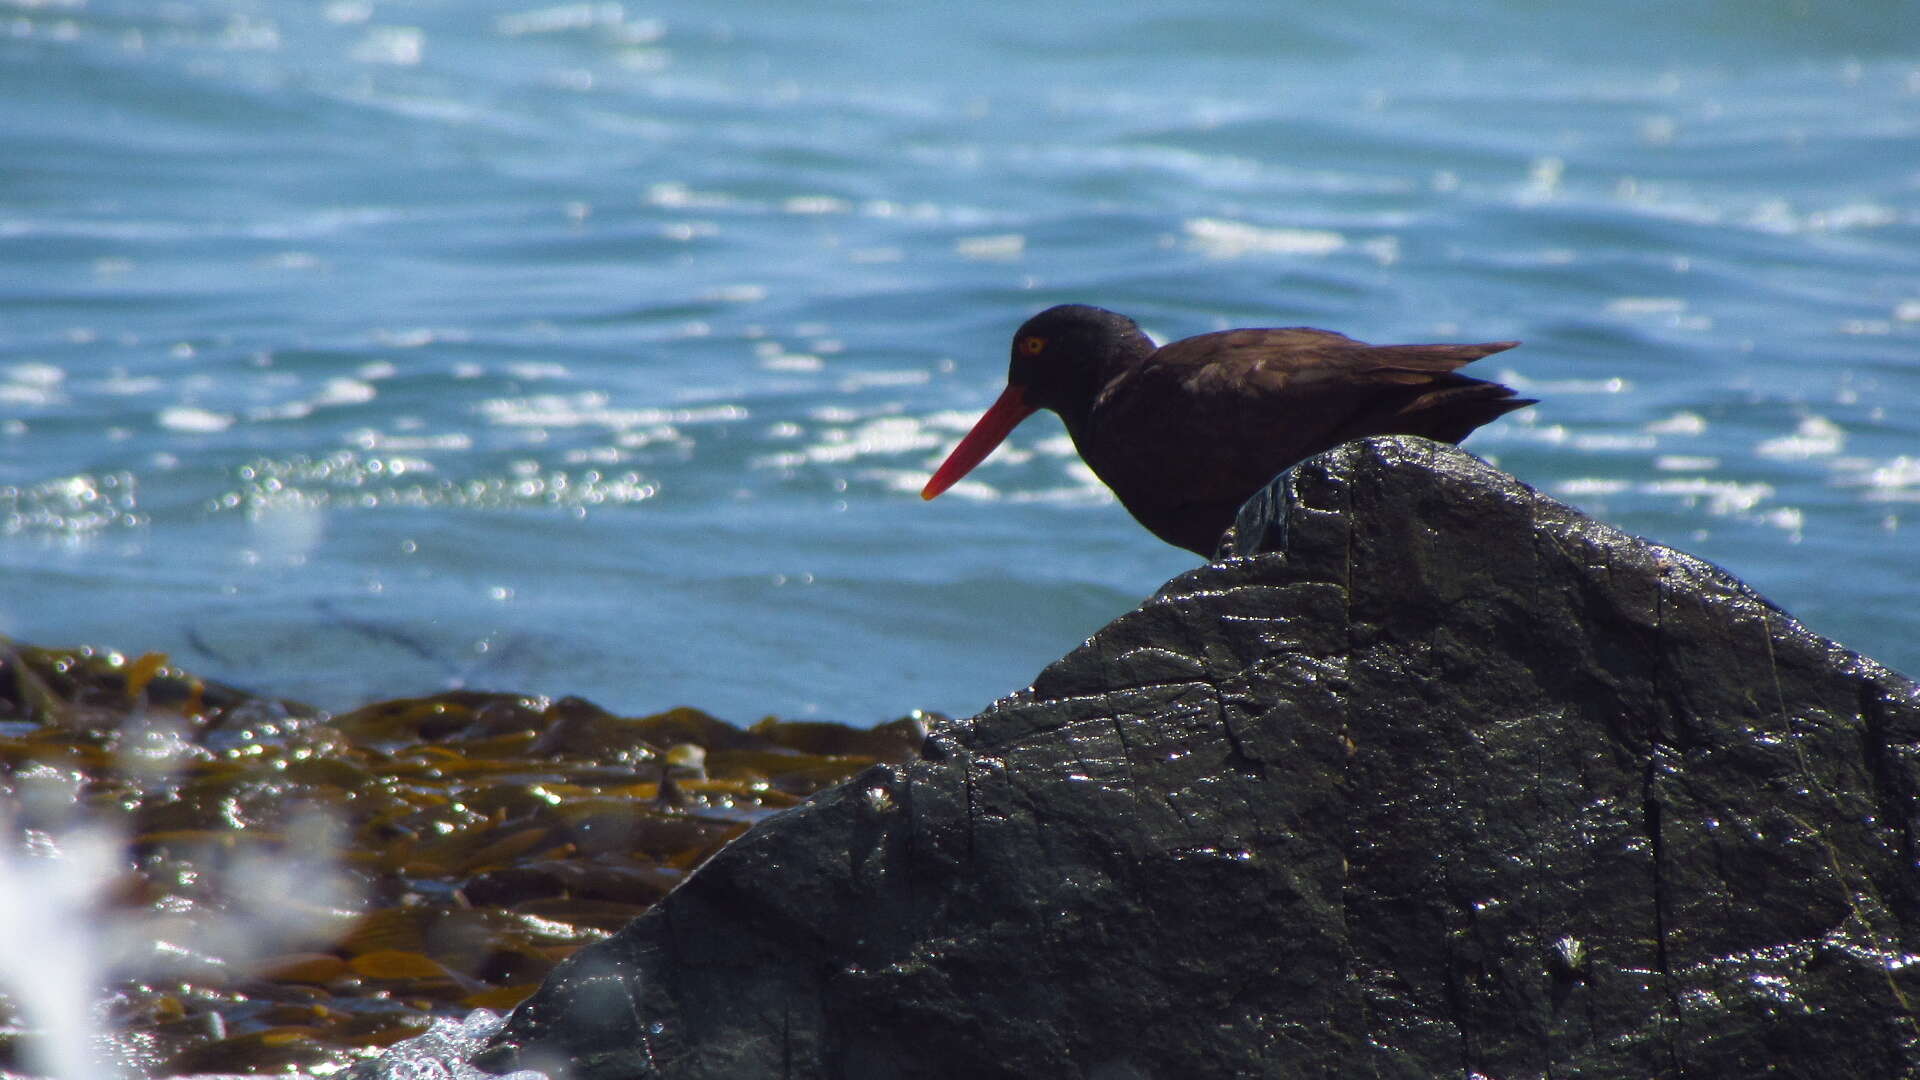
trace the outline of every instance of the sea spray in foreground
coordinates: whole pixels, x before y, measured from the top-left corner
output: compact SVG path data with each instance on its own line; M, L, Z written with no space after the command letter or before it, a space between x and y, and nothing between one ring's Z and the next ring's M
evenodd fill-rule
M239 852L224 869L223 897L211 904L162 914L122 907L115 894L128 888L127 840L111 825L82 818L67 807L71 820L54 831L15 823L50 808L49 791L60 785L29 781L0 791L0 878L0 1005L11 1005L23 1075L58 1080L110 1080L167 1071L164 1054L118 1030L108 1017L128 1000L115 989L128 981L175 981L240 968L316 932L354 900L329 856L301 850L285 853ZM331 837L331 821L320 815L307 820L306 837ZM210 1013L211 1031L221 1032L220 1016ZM396 1075L479 1075L469 1072ZM0 1068L0 1079L20 1075Z
M10 838L0 848L0 997L17 1009L16 1022L37 1032L37 1037L25 1040L21 1060L32 1072L57 1080L104 1080L121 1075L120 1070L100 1060L95 1050L101 1038L95 1003L105 965L98 916L117 877L121 842L109 829L81 827L56 835L40 829L24 828L16 845L13 806L0 806L0 835ZM18 790L0 788L12 804Z
M294 801L276 827L239 829L164 859L156 851L198 836L193 828L156 829L158 811L192 798L193 767L210 763L215 755L186 737L190 724L180 715L137 704L95 743L32 740L51 726L79 732L104 712L97 697L88 710L46 696L39 705L69 709L44 728L10 722L0 733L17 738L0 777L0 1005L7 1005L15 1049L3 1063L52 1080L113 1080L122 1076L206 1072L176 1056L183 1048L151 1035L189 984L225 989L248 977L261 962L309 941L335 936L361 905L359 888L338 866L344 843L337 820L325 810ZM205 1013L195 1034L218 1041L228 1033L221 1015ZM146 1015L151 1022L146 1034L129 1034L129 1015Z

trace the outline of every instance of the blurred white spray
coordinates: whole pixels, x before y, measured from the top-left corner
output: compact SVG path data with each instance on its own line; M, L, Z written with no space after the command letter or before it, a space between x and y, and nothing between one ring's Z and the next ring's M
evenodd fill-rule
M119 877L124 856L121 840L106 829L77 827L55 835L43 830L16 827L18 786L0 790L0 888L0 990L11 1000L24 1026L38 1028L40 1035L24 1044L21 1062L33 1072L58 1080L87 1080L121 1075L111 1064L97 1059L95 1009L105 967L98 928L111 884Z
M34 1034L21 1042L20 1066L50 1080L114 1080L125 1075L136 1051L113 1042L104 1022L110 987L119 981L169 978L194 981L241 970L296 943L329 936L357 914L359 896L335 863L342 843L338 824L328 814L293 808L275 850L243 845L215 865L195 864L190 873L200 887L151 907L131 907L116 900L137 871L123 828L86 808L81 771L36 762L0 778L0 993L12 1006L19 1026ZM138 712L127 720L114 762L121 776L135 781L149 796L173 783L188 755L206 753L185 739L180 717ZM212 1033L219 1033L218 1016L209 1017Z

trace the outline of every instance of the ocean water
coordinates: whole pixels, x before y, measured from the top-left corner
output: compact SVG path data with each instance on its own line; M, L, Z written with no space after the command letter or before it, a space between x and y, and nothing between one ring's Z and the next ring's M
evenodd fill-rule
M691 703L740 722L770 713L872 724L918 707L966 715L1010 691L1196 560L1139 529L1078 461L1056 420L1039 416L955 491L923 504L918 486L1001 386L1011 329L1044 305L1081 300L1129 312L1162 339L1238 325L1320 325L1372 341L1524 340L1478 366L1544 402L1475 435L1468 448L1607 521L1720 562L1828 636L1913 673L1920 663L1920 20L1891 0L1298 5L734 3L441 0L0 0L0 631L34 642L163 651L198 673L330 707L457 686L586 696L623 713Z

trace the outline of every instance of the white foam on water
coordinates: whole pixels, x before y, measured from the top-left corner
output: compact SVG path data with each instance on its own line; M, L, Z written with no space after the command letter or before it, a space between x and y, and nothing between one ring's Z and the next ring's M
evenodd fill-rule
M233 415L190 406L171 406L160 411L155 419L161 426L170 430L193 433L214 433L226 430L236 421Z
M1210 258L1234 259L1249 255L1272 254L1319 256L1337 252L1347 245L1346 237L1336 231L1280 227L1263 227L1236 221L1212 218L1197 218L1183 223L1189 247Z
M460 1021L438 1019L425 1034L394 1044L374 1062L366 1080L552 1080L544 1073L527 1068L500 1075L484 1072L468 1063L468 1059L483 1048L487 1040L501 1028L505 1018L486 1009L476 1009Z

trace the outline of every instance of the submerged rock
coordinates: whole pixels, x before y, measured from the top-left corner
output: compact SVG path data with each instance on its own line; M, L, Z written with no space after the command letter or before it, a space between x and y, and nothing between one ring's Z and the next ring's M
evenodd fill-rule
M922 761L878 766L747 832L621 933L571 956L511 1018L481 1065L547 1067L576 1080L653 1077L1722 1076L1902 1076L1920 1072L1920 880L1915 871L1916 790L1920 790L1920 689L1815 634L1713 565L1605 527L1449 446L1396 437L1346 445L1289 471L1232 535L1228 560L1187 573L984 714L934 729Z

